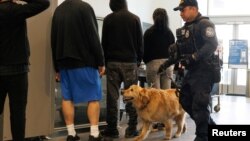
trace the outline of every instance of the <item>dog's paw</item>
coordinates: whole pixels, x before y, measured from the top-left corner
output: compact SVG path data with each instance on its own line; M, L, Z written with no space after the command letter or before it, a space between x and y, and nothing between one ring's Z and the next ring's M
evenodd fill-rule
M137 137L132 141L142 141L141 137L139 136Z
M181 136L181 133L176 133L174 136L174 138L177 138Z
M169 137L165 137L164 140L171 140L171 136Z

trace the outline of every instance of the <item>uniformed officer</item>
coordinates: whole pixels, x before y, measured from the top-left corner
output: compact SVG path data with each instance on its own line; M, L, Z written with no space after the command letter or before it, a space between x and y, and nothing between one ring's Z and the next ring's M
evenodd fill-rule
M167 62L166 62L160 67L158 72L160 73L171 64L178 62L180 62L184 65L187 70L187 74L185 76L181 87L180 102L185 110L190 116L194 121L196 125L196 137L193 141L208 141L208 125L215 124L215 123L210 116L210 112L208 108L211 98L210 93L213 82L214 84L213 75L214 75L210 65L216 49L218 44L214 25L208 18L201 15L198 9L198 5L197 0L181 0L179 6L173 9L176 11L179 10L181 18L185 21L185 25L181 28L177 30L177 41L171 48L170 52L172 51L177 52L175 56Z

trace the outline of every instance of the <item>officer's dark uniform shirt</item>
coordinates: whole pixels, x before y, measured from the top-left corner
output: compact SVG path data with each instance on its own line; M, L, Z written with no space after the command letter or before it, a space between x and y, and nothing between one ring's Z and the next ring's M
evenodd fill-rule
M183 43L184 45L179 48L182 55L195 53L196 61L191 67L193 66L197 66L198 64L202 64L206 61L212 57L218 45L217 36L216 38L215 28L214 24L210 21L208 17L201 16L200 12L194 21L185 23L184 27L182 27L182 37L184 41Z

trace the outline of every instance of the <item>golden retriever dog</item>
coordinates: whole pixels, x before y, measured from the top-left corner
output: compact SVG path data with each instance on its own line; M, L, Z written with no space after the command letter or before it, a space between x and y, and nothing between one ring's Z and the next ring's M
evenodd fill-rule
M124 102L132 102L133 106L136 108L138 116L140 117L143 123L142 128L140 135L135 138L134 141L141 141L145 139L148 135L150 131L150 128L153 122L159 122L164 123L165 127L165 139L170 140L172 137L172 130L173 126L172 121L174 121L177 126L177 130L174 136L174 137L178 137L183 133L186 131L185 118L185 112L179 102L179 99L176 93L176 89L171 89L163 90L152 88L143 88L137 85L132 85L127 89L123 91L123 98Z

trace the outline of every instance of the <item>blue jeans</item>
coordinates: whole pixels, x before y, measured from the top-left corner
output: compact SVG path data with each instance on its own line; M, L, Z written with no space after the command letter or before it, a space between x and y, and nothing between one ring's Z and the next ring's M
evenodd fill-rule
M106 67L107 83L107 111L106 121L108 125L107 124L108 129L112 130L116 130L117 128L118 114L118 100L120 95L119 91L121 86L122 81L124 84L124 89L127 89L130 85L135 84L137 84L138 79L137 72L137 64L135 63L112 62L108 62ZM136 128L137 124L137 115L136 111L134 107L132 107L132 103L127 103L125 109L129 116L129 120L128 124L132 131Z

